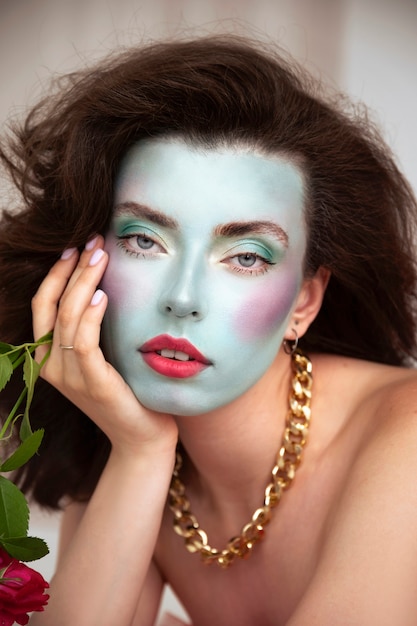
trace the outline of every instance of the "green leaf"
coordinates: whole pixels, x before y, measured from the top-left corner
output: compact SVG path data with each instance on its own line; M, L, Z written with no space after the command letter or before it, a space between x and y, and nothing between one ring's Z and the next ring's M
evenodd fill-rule
M38 450L43 438L44 432L42 428L33 433L21 443L15 451L4 463L0 465L0 472L9 472L17 469L26 463Z
M4 539L0 538L0 545L14 558L26 562L40 559L49 553L48 547L45 541L39 538L33 537L15 537Z
M11 361L8 356L2 356L0 359L0 392L6 386L10 379L13 372L13 365Z
M22 441L26 440L32 433L29 418L29 410L33 396L35 384L40 372L40 365L33 359L28 350L27 349L23 369L23 379L28 390L27 393L26 405L20 431L20 437Z
M35 342L34 341L34 345L44 345L50 343L52 343L53 337L53 331L49 331Z
M2 342L0 342L0 354L4 354L12 351L16 349L16 347L10 344Z
M27 534L29 519L29 508L26 499L20 490L9 480L0 475L0 537L5 538L20 536L24 536Z
M23 378L25 383L28 388L28 399L32 398L34 386L40 372L40 366L32 357L28 351L26 351L25 360L23 368Z
M30 423L29 418L28 409L28 405L26 405L25 412L22 419L21 425L19 431L19 436L21 441L23 442L30 437L33 433Z
M4 359L8 359L12 364L14 370L19 364L19 359L24 351L24 346L14 346L8 343L0 342L0 362Z

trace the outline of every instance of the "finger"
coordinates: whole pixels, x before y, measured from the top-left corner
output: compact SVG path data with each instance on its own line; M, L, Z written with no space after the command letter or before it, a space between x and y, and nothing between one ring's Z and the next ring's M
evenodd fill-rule
M101 279L108 261L108 254L101 248L96 248L92 254L88 255L88 263L81 268L77 267L80 271L76 280L71 287L66 288L60 301L55 331L59 339L59 343L65 345L73 345L76 340L79 325L83 315L89 306L97 286Z
M50 378L50 382L67 390L79 388L81 381L83 389L90 386L94 388L102 385L106 388L108 369L99 345L101 325L107 304L107 295L101 290L96 290L93 296L77 322L77 327L73 340L60 340L59 344L54 344L52 354L54 363L51 371L43 372ZM57 322L56 333L62 337L64 332Z
M76 335L73 340L74 352L87 363L90 359L90 355L99 348L101 325L107 305L107 296L101 289L97 289L94 293L79 322ZM94 364L92 369L96 370Z
M91 257L94 253L96 249L103 247L104 243L104 239L101 235L96 235L88 240L83 251L80 256L79 261L68 282L67 289L71 289L78 279L83 270L88 266L89 261Z
M72 350L62 350L62 346L60 346L64 358L66 357L66 363L71 359L71 366L65 376L67 383L71 383L72 380L81 374L84 382L88 387L90 383L96 385L101 368L105 366L105 359L100 347L100 337L101 325L107 305L107 296L101 289L97 289L94 293L88 305L80 318L75 336L71 344ZM107 376L107 368L104 368L102 374Z
M46 276L32 300L33 331L35 340L49 332L54 328L57 315L57 308L59 300L77 263L78 257L78 253L75 247L67 250L62 254L61 258L51 269Z

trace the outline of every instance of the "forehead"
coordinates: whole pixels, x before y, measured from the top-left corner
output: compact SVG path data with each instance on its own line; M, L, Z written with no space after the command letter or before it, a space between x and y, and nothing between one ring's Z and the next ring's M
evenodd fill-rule
M304 223L304 178L300 167L285 155L269 156L245 147L224 146L206 149L179 139L160 138L140 141L131 148L121 163L115 186L115 206L131 202L136 202L167 214L180 222L194 218L215 224L245 219L265 219L274 220L286 229L291 229L292 225Z

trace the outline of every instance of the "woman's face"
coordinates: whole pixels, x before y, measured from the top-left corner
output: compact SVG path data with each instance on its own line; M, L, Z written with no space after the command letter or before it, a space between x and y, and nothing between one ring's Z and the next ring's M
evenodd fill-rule
M303 280L303 262L306 246L306 230L303 211L304 190L302 174L286 157L264 156L244 148L205 149L174 139L154 139L138 142L129 152L122 163L116 183L114 214L104 243L111 258L101 286L110 298L103 325L105 354L126 380L142 404L154 410L180 415L201 414L229 403L246 391L260 379L276 358Z

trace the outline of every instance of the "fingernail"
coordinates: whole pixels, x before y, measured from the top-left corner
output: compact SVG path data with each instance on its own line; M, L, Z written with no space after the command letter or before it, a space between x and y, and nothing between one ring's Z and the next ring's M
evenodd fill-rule
M85 245L85 249L88 251L93 249L95 246L97 242L98 237L96 236L95 236L89 240Z
M63 260L67 260L75 253L76 249L77 248L73 247L64 250L61 255L61 259Z
M92 306L96 306L97 305L102 301L104 294L104 293L101 289L97 289L92 298L90 303Z
M92 266L96 265L100 261L104 254L104 250L99 248L100 249L95 250L91 257L89 261L89 265Z

